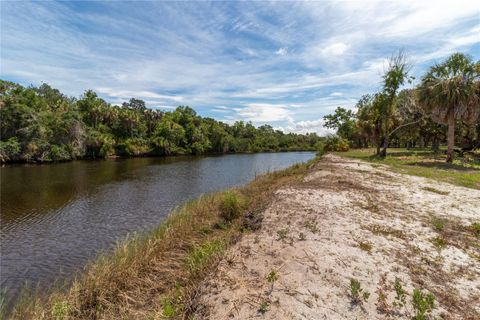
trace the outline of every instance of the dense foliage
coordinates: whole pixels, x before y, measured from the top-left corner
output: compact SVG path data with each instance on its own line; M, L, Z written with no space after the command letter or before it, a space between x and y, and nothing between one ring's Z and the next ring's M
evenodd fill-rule
M470 57L456 52L442 63L431 66L417 87L400 90L406 83L412 83L413 78L408 75L410 68L402 52L392 57L383 78L382 91L362 96L356 106L356 111L338 107L333 114L324 117L326 127L336 129L339 143L346 139L352 147L367 147L372 145L377 148L377 155L385 158L388 146L403 147L424 147L431 146L433 150L438 150L441 144L448 144L447 161L452 162L455 145L464 151L480 148L480 62L474 62Z
M275 151L315 150L320 138L315 134L300 135L292 133L286 134L267 125L256 128L252 123L239 121L231 125L208 118L200 117L191 107L181 106L171 112L166 112L147 108L142 100L132 99L121 106L111 105L102 99L93 91L87 91L78 99L69 97L46 84L36 87L26 87L10 82L0 80L0 107L1 127L0 158L1 162L25 161L29 162L62 161L81 158L103 158L111 156L135 156L222 153Z

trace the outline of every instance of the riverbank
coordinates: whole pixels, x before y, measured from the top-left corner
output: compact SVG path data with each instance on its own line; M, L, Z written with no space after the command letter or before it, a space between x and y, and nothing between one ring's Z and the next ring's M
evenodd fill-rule
M75 281L69 291L53 293L47 300L30 297L14 311L13 319L117 319L121 318L136 319L213 319L262 317L268 319L315 319L325 317L329 319L383 319L394 318L407 319L429 313L449 319L477 319L480 314L480 255L479 222L480 196L478 191L428 179L401 174L383 166L327 155L322 158L278 172L260 176L243 188L207 195L176 210L164 224L150 234L127 241L116 250L115 254L102 257L87 267L84 275Z
M298 179L307 171L307 165L303 164L294 166L286 170L260 176L244 187L228 191L206 195L175 210L163 224L151 233L128 240L118 246L114 254L103 256L86 267L84 272L67 291L59 290L47 298L26 295L17 305L11 319L70 319L99 318L103 319L163 317L163 315L177 315L188 312L187 303L195 292L195 285L221 254L222 250L238 239L242 232L256 228L259 223L256 216L270 202L272 192L282 185Z
M167 154L169 155L161 154L149 153L133 155L114 155L103 157L84 157L71 159L39 161L33 160L24 160L6 161L0 157L0 166L2 167L16 165L38 165L55 164L76 161L92 161L115 160L138 158L154 158L167 159L171 158L200 157L229 155L257 154L266 153L313 152L319 151L313 147L311 148L293 148L273 150L269 149L254 151L230 152L212 152L196 154L179 153L175 154Z
M384 166L374 166L364 162L327 155L310 169L300 181L277 190L271 203L263 213L263 221L261 230L246 235L226 252L216 271L204 281L194 303L194 319L249 319L257 317L268 319L431 319L438 317L445 319L478 319L480 315L480 220L480 191L433 180L397 173Z

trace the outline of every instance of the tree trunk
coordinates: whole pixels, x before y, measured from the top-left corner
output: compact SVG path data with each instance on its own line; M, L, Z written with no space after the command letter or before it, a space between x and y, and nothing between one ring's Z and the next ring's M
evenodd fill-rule
M446 161L450 164L453 160L454 156L454 150L455 130L455 120L454 109L452 108L449 113L448 118L448 123L447 144L448 145L447 152L447 157Z
M386 135L383 139L383 148L380 154L381 157L384 158L385 158L387 154L387 150L389 141L388 135Z

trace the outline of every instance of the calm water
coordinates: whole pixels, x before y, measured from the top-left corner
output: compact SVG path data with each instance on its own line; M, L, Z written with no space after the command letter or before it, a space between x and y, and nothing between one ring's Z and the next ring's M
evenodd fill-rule
M1 243L0 278L2 291L8 289L8 297L13 298L25 283L46 285L59 278L67 278L100 251L110 249L130 232L148 230L159 224L174 207L187 200L208 192L244 184L259 174L287 167L295 163L307 161L315 155L308 152L296 152L202 157L166 158L144 158L98 161L78 161L58 164L26 166L9 166L1 168L1 192L0 239Z

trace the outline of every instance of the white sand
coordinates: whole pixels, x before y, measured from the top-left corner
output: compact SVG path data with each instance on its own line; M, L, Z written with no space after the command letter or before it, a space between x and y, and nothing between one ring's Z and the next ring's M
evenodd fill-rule
M414 287L435 294L437 307L432 314L447 319L480 319L480 239L465 227L480 221L480 191L422 178L390 172L385 166L373 167L369 164L328 155L305 178L302 184L278 190L272 203L264 213L264 219L260 230L244 235L238 243L228 250L226 257L219 265L217 271L204 281L198 297L196 319L412 319L411 295ZM358 279L364 291L371 293L367 301L354 304L350 296L350 278ZM395 293L393 286L396 277L400 278L407 293L407 305L402 308L393 308ZM436 230L432 222L433 217L446 219L443 231ZM441 249L434 246L431 240L441 236L447 244ZM379 306L379 289L386 294L386 311ZM278 278L272 283L266 279L272 271ZM439 195L435 190L447 192Z

